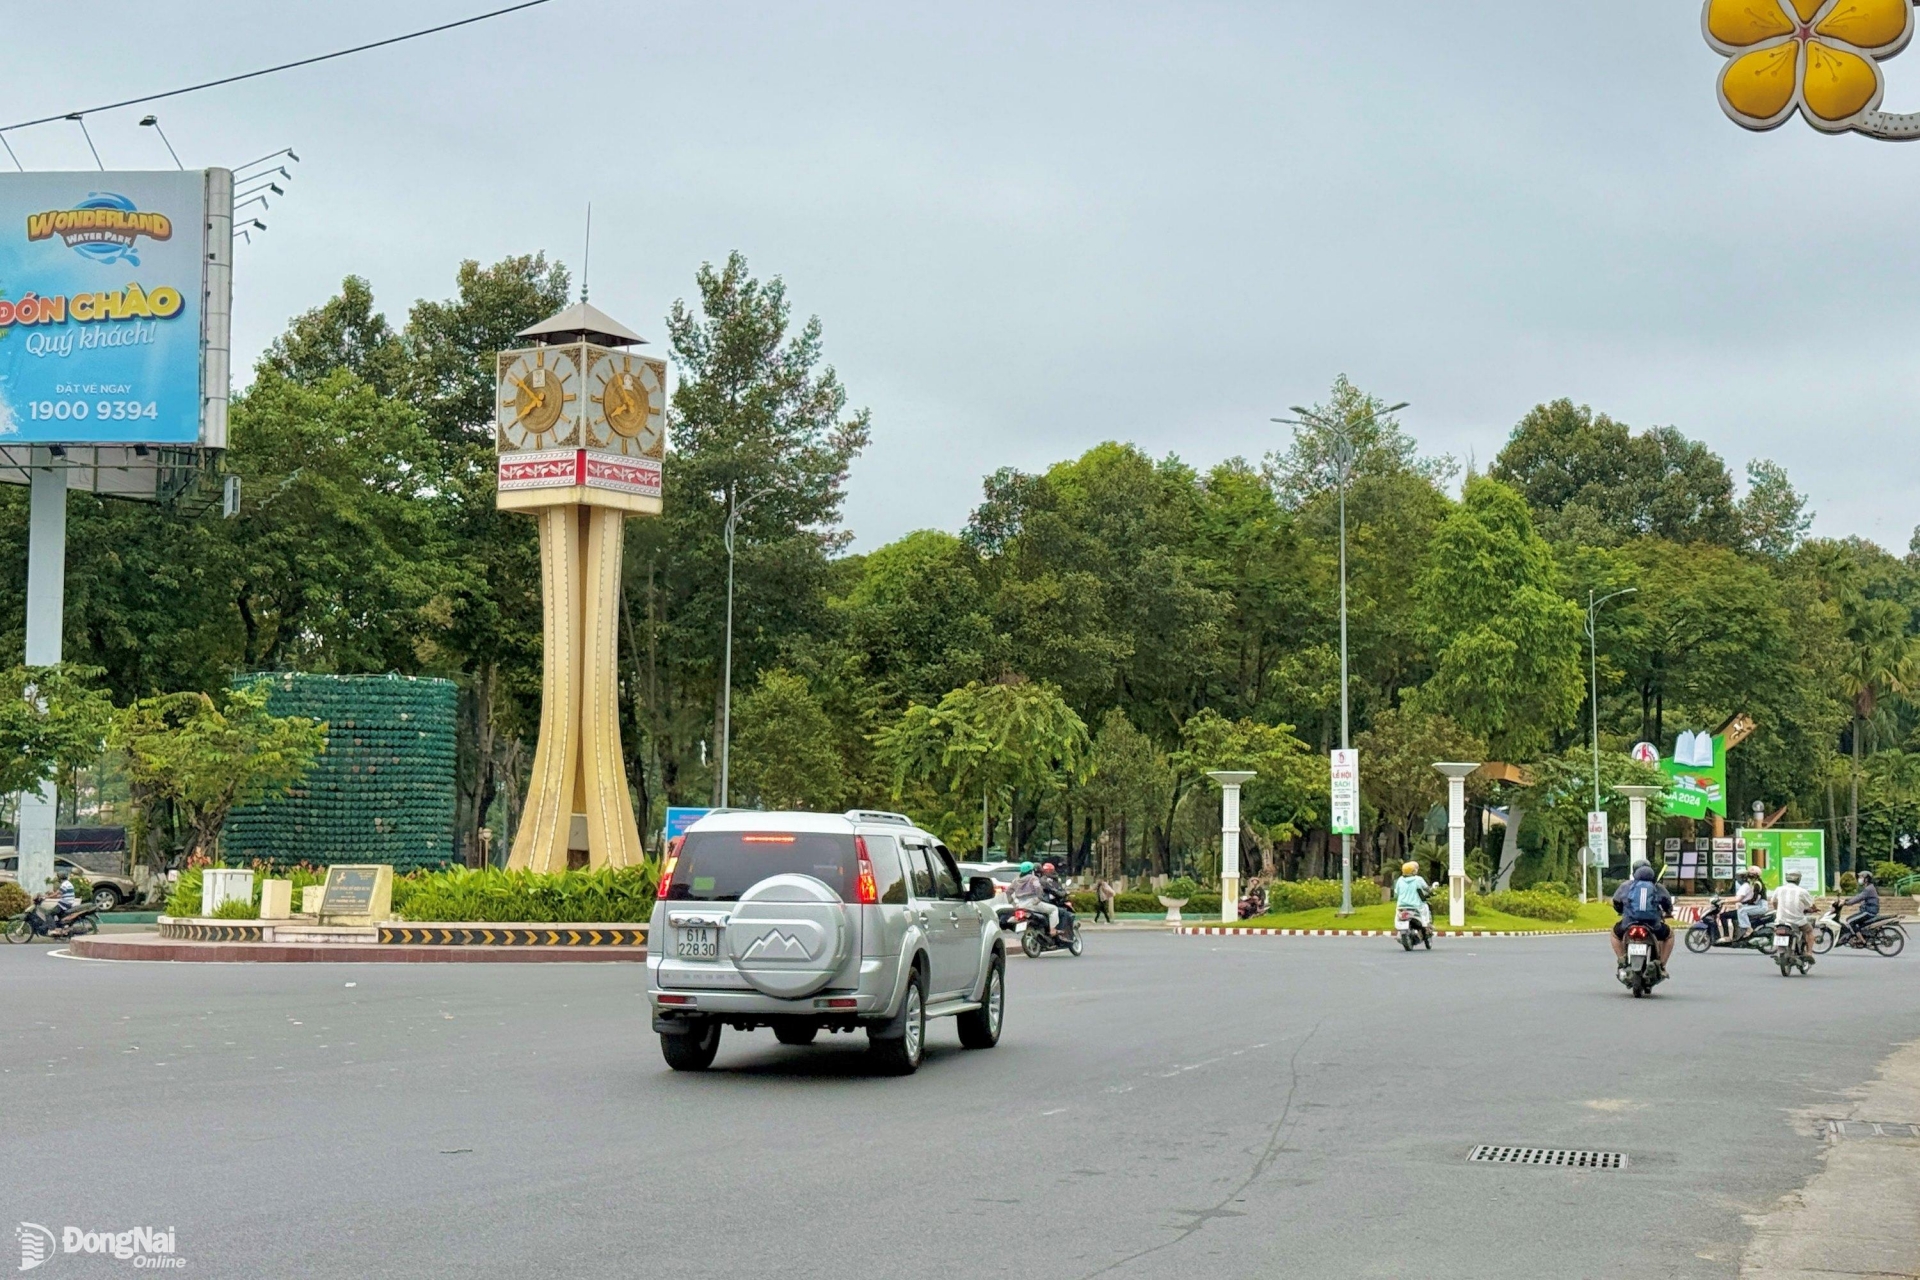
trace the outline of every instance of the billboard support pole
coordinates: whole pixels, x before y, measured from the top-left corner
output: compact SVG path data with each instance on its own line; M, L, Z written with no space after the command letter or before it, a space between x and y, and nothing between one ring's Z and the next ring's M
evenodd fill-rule
M67 473L63 468L48 467L32 470L30 494L29 541L24 658L28 666L51 666L62 660L66 540ZM20 795L17 824L20 886L32 894L40 891L53 879L57 817L57 782L49 780L38 794Z

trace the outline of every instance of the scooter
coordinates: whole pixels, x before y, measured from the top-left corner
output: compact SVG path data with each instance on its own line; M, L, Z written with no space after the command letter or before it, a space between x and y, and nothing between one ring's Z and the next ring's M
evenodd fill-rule
M58 924L53 924L53 917L42 909L42 903L51 901L37 898L35 907L10 919L6 929L6 937L10 943L25 943L38 936L56 939L64 939L98 932L97 906L90 902L79 907L70 915L61 917Z
M1803 930L1798 927L1777 922L1773 927L1772 957L1778 965L1781 977L1788 977L1796 967L1804 977L1814 963L1814 958L1806 952Z
M1267 894L1264 888L1255 887L1239 899L1238 908L1239 918L1243 920L1265 914L1268 904Z
M1417 943L1423 943L1430 951L1433 938L1432 928L1423 920L1420 911L1402 906L1396 913L1396 933L1399 941L1405 951L1411 951Z
M1684 941L1688 951L1702 955L1715 948L1732 949L1752 949L1766 954L1771 953L1774 943L1774 934L1770 926L1773 917L1770 912L1756 915L1751 930L1743 937L1727 940L1721 938L1720 923L1733 917L1732 910L1722 912L1722 898L1714 897L1710 901L1708 910L1687 931Z
M1815 954L1824 954L1837 945L1863 950L1870 949L1885 957L1891 958L1900 954L1906 943L1905 928L1898 920L1887 916L1878 917L1863 930L1849 929L1841 915L1841 902L1836 898L1816 923Z
M1646 996L1667 976L1658 954L1658 943L1649 927L1643 924L1628 925L1626 936L1626 965L1619 972L1619 977L1628 987L1635 998Z
M1084 952L1084 941L1078 931L1076 917L1071 911L1063 910L1061 914L1061 935L1056 938L1050 933L1044 916L1023 906L1016 906L1011 913L1010 927L1019 938L1024 954L1030 958L1036 958L1050 951L1063 950L1076 957Z

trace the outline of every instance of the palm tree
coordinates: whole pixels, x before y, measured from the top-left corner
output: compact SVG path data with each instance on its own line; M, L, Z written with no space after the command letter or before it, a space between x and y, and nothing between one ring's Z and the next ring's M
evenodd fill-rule
M1907 611L1895 601L1854 595L1842 602L1848 653L1841 671L1842 689L1852 710L1850 792L1848 828L1847 870L1857 871L1859 792L1864 738L1882 697L1907 694L1920 680L1920 648L1906 632Z

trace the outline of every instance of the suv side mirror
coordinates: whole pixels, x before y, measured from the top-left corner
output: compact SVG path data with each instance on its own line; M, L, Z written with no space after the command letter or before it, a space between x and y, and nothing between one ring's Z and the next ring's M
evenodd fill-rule
M985 901L990 900L994 897L997 890L996 884L990 877L982 876L972 876L968 882L968 899L972 901Z

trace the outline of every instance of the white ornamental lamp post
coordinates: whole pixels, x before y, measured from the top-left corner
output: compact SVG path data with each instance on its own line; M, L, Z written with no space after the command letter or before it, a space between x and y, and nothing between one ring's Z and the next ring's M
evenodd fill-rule
M1467 777L1481 766L1476 762L1438 762L1433 767L1448 779L1448 830L1449 926L1456 929L1464 927L1467 878L1465 863L1465 803L1464 784Z
M1589 638L1590 660L1591 745L1593 765L1593 807L1590 813L1589 830L1600 832L1604 841L1605 819L1601 801L1600 758L1597 731L1598 704L1597 665L1597 610L1613 598L1637 593L1637 588L1628 587L1597 598L1591 588L1586 613L1586 632ZM1599 858L1590 855L1585 861L1599 863L1595 870L1596 888L1603 888L1604 843ZM1586 866L1582 864L1579 900L1584 904L1587 900Z
M1223 923L1237 922L1240 893L1239 843L1240 825L1240 787L1257 775L1252 771L1211 770L1208 775L1222 786L1221 919Z
M1614 788L1617 793L1628 797L1630 804L1629 850L1630 867L1646 858L1647 832L1647 800L1664 793L1665 788L1659 786L1621 785Z

